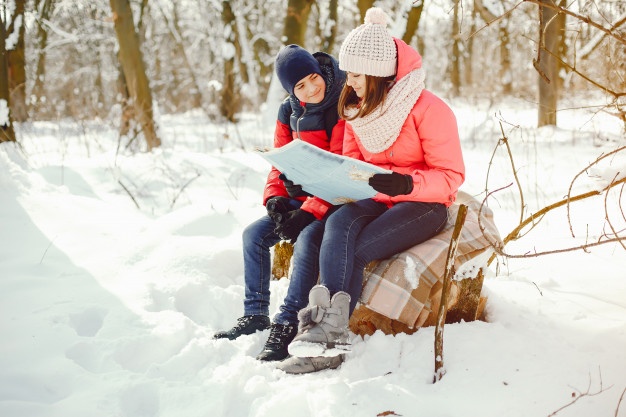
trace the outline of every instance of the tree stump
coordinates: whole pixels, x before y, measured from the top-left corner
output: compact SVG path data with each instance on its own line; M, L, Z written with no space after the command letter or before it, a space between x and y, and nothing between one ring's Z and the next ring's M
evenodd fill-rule
M274 246L274 251L272 263L272 275L276 280L286 277L288 277L290 268L291 258L293 254L293 246L290 242L282 241Z
M464 279L459 281L453 281L449 296L447 313L445 323L469 322L477 320L484 320L484 309L487 301L486 297L480 296L484 277L481 270L476 277ZM351 332L360 335L370 335L379 330L388 335L394 335L400 333L414 334L420 327L412 328L401 322L385 316L370 309L363 305L359 305L352 314L349 324ZM431 298L431 303L427 318L421 327L427 327L436 325L437 315L441 293L441 288Z
M469 278L458 281L453 281L449 297L448 308L446 319L446 324L464 321L468 322L480 319L484 319L483 314L487 299L481 296L481 292L484 278L481 269L475 278ZM349 324L350 330L354 333L360 335L370 335L379 330L386 334L393 334L404 333L411 334L417 331L419 327L412 328L401 322L387 317L372 310L363 305L359 305L352 314ZM274 246L274 254L272 262L272 274L275 280L288 277L289 273L291 258L293 254L293 245L283 240ZM431 303L427 319L421 327L435 326L441 293L441 288L431 296Z
M449 207L448 224L438 235L387 259L374 261L366 265L360 302L350 318L350 328L354 334L365 335L380 330L386 334L413 333L423 326L434 326L437 321L447 257L459 208L467 204L467 215L459 237L453 268L459 274L452 280L447 302L446 323L469 322L482 318L487 299L481 295L484 278L482 267L492 250L492 243L502 242L493 218L493 212L467 193L459 192L457 202ZM288 242L282 242L274 247L273 275L276 279L288 276L293 247Z

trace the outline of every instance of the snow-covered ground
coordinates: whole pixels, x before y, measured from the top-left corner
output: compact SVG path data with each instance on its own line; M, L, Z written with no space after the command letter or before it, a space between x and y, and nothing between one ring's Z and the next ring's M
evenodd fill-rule
M214 124L194 114L160 117L163 147L150 153L117 152L117 132L105 124L64 122L27 124L17 127L22 146L0 144L0 417L232 417L417 416L440 417L626 416L626 322L626 250L616 243L587 250L525 259L500 259L490 267L485 284L488 321L445 325L444 378L434 385L433 328L423 328L413 335L354 337L353 351L339 369L295 377L255 360L269 332L243 337L235 341L212 340L213 331L231 326L242 313L243 275L240 240L243 227L265 213L260 201L268 166L251 148L271 145L271 130L261 124L259 115L246 114L237 129ZM529 104L508 100L506 105L487 107L480 102L451 102L459 120L468 175L463 190L476 195L514 184L488 201L503 236L520 222L520 205L508 155L503 147L489 161L501 135L500 120L510 145L527 207L524 216L566 196L572 179L599 155L625 143L620 124L604 115L575 111L559 113L559 128L534 129L536 110ZM518 254L579 245L606 233L604 195L571 208L572 235L564 209L549 215L531 233L505 247L508 253ZM585 173L573 184L572 195L598 188L599 179ZM272 282L272 312L276 310L289 285L285 279ZM613 192L607 202L618 230L625 226ZM626 166L618 157L607 170L619 170Z

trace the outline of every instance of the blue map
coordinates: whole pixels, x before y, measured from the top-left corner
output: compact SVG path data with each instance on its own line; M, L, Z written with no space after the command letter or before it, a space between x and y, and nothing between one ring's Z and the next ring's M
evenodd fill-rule
M378 193L368 184L369 177L377 173L390 173L390 171L365 162L326 151L301 140L294 140L287 145L264 152L259 151L259 154L296 184L300 184L305 191L335 205L373 197Z

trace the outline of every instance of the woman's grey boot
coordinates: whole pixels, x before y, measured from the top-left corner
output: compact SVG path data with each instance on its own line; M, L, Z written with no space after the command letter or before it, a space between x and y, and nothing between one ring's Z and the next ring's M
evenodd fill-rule
M301 374L315 372L327 369L335 369L340 366L344 359L344 354L331 357L297 357L293 356L277 364L277 368L289 374Z
M323 356L329 357L337 356L350 350L348 326L349 317L350 295L342 291L335 294L330 298L329 290L325 286L317 285L309 293L309 305L298 313L299 323L299 332L287 349L292 356L309 358Z

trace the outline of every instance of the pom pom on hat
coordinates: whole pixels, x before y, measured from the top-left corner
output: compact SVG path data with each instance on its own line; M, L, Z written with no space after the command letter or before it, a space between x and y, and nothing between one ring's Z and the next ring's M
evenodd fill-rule
M374 7L367 10L364 20L364 24L352 30L342 44L339 55L339 66L341 70L355 73L381 77L388 77L396 74L397 58L396 46L392 36L388 32L386 27L388 19L387 14L380 8Z
M378 24L386 26L387 24L387 16L385 12L381 9L376 7L372 7L366 11L366 14L364 20L364 24Z
M313 55L298 45L290 44L281 49L277 55L275 62L275 71L283 87L289 94L293 94L295 85L301 80L309 75L314 73L322 75L320 64Z

